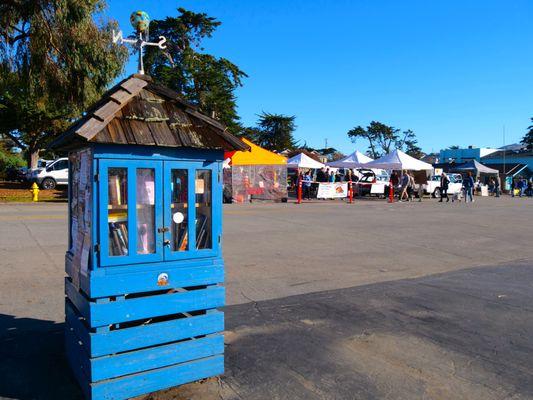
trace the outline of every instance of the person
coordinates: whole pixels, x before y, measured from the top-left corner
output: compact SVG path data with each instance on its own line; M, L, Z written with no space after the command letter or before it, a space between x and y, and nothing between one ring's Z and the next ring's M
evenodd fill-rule
M344 177L344 181L347 182L351 182L352 180L352 173L350 169L347 169L345 174Z
M423 200L425 186L427 185L427 175L426 171L417 171L414 175L414 181L418 186L418 201L422 203L422 198Z
M515 193L516 183L514 178L511 178L511 197L515 197Z
M520 183L519 187L520 191L519 193L519 197L523 197L525 195L527 187L527 183L525 179L526 178L521 177L519 183Z
M495 197L500 197L501 187L501 182L500 177L501 176L497 175L495 181L494 188L495 186Z
M408 194L408 201L412 201L414 196L415 182L414 177L412 172L408 172L407 174L409 179L407 192Z
M409 200L409 197L407 192L410 180L410 179L406 171L402 171L400 193L399 202L403 202L404 197L407 197L407 200Z
M533 177L530 177L527 184L527 192L526 192L528 197L533 197Z
M489 193L494 194L495 192L495 182L493 177L492 176L489 180L488 185L488 189Z
M330 173L329 178L329 182L333 183L334 181L335 183L335 172L332 170Z
M474 202L473 195L473 191L475 182L471 172L468 172L466 177L463 182L463 186L465 191L465 202L469 202L468 201L469 198L471 202Z
M443 199L446 198L446 202L449 202L448 191L449 183L449 179L445 172L442 172L440 181L440 185L441 197L439 201L439 202L443 202Z
M308 199L309 200L310 200L311 184L311 178L310 171L307 171L304 176L303 179L303 188L304 190L303 197Z

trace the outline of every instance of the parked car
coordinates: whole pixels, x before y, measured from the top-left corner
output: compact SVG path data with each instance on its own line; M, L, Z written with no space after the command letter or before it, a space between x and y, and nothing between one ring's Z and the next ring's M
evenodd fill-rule
M53 160L39 159L37 162L37 166L34 168L27 168L26 171L26 180L31 181L34 175L35 171L44 169L50 164L55 160Z
M426 184L424 189L424 193L432 196L436 198L441 197L441 190L440 185L441 175L434 175L428 179L428 183ZM450 181L448 187L448 194L452 195L458 193L462 190L462 178L461 174L448 173L448 177ZM418 185L415 185L415 191L419 190L418 189Z
M32 171L31 181L36 182L42 189L49 190L54 189L58 185L68 185L68 158L60 158L50 163L44 168L38 168Z
M386 196L388 188L389 182L389 176L385 173L380 174L376 174L373 170L369 169L359 169L358 171L361 175L357 183L357 189L360 196L375 194L379 196L383 195Z

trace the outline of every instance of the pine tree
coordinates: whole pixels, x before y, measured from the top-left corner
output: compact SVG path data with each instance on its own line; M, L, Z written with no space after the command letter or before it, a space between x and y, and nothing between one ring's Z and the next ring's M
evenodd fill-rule
M523 138L520 143L524 144L528 150L533 150L533 125L532 125L528 127L528 131ZM533 122L533 118L531 118L532 124Z
M144 63L148 74L160 83L173 89L183 95L185 99L198 106L203 113L214 117L224 123L232 133L241 133L242 128L239 119L234 91L242 85L242 79L248 76L229 60L204 53L201 45L203 40L211 37L221 22L203 13L196 13L180 8L178 17L168 17L163 20L153 20L150 24L150 36L155 37L164 36L167 40L167 48L164 53L155 48L146 48Z
M35 167L40 150L46 147L47 143L59 134L97 100L105 89L121 72L127 55L123 48L112 44L110 31L116 24L110 20L97 24L93 18L103 10L105 3L101 0L20 0L0 3L0 133L13 140L26 153L30 167Z

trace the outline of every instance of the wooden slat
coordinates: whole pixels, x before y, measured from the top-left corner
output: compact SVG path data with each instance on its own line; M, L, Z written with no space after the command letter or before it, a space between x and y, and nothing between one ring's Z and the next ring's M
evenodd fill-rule
M120 126L128 143L131 144L137 144L135 137L131 129L131 127L129 123L125 122L123 118L123 113L121 109L116 115L115 120L117 124L120 124Z
M160 290L161 288L157 283L157 278L160 272L160 270L131 273L127 275L119 274L113 276L107 275L100 276L93 274L91 276L91 297L104 297L113 296L125 293L136 293ZM168 265L165 269L169 277L168 288L181 288L195 286L218 284L224 282L224 271L223 264L208 265L196 262L197 265L182 266Z
M124 120L124 123L129 123L131 130L135 138L136 143L142 145L155 145L155 141L148 127L145 123L135 120Z
M107 325L124 322L133 321L185 312L189 312L220 307L224 305L224 295L225 291L223 287L210 287L210 288L178 293L150 296L135 298L119 302L114 302L99 304L90 302L90 310L89 321L90 325L94 327Z
M109 122L121 108L121 105L113 101L109 101L101 107L96 110L93 114L94 116L104 122Z
M190 340L166 345L153 347L135 351L95 358L90 360L89 378L94 382L106 379L109 379L153 369L160 368L197 359L213 356L224 352L224 340L223 335L219 334L194 340Z
M109 131L111 137L112 143L114 143L127 144L128 142L125 135L124 131L122 127L115 117L107 126L107 130Z
M130 99L134 96L134 95L130 93L125 90L120 89L110 95L110 98L123 105L124 104Z
M121 84L120 86L124 89L131 94L135 95L140 92L140 90L146 86L147 86L148 82L144 81L144 80L133 77L132 77Z
M106 125L105 123L93 117L83 124L76 130L76 134L81 136L87 139L87 140L91 140L95 135L103 129Z
M148 393L195 381L201 379L218 375L224 373L224 359L222 355L215 356L185 363L132 375L121 378L113 379L91 384L92 399L122 400Z
M147 124L152 134L157 145L164 146L173 146L171 147L178 146L182 141L178 141L168 126L166 122L149 122Z

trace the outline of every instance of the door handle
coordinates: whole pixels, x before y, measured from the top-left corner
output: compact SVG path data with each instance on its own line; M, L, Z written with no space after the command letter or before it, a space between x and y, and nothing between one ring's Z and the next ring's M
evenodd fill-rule
M164 246L170 246L170 242L171 244L170 240L166 239L168 240L164 240L163 243Z
M161 227L157 229L158 233L164 233L169 231L170 229L167 227Z

